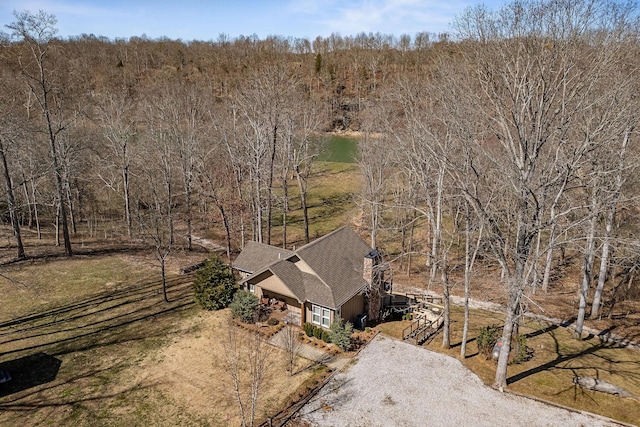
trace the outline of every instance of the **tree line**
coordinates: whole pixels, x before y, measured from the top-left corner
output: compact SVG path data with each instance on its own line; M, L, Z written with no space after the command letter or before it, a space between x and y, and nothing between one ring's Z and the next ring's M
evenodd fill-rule
M340 129L360 132L358 161L363 183L359 198L364 228L376 247L381 236L401 243L398 259L408 265L414 253L426 257L429 282L441 285L445 298L451 290L453 272L461 271L467 299L479 260L499 266L507 307L495 386L505 386L510 342L534 292L552 292L553 276L565 262L579 262L581 269L576 335L580 335L586 316L600 317L605 294L609 305L631 291L638 264L637 201L638 21L635 3L588 0L529 0L510 3L498 10L473 7L457 18L452 35L387 36L378 34L306 39L241 37L232 41L222 34L217 41L189 42L135 38L114 41L87 35L64 40L56 38L55 17L46 13L18 12L2 36L0 53L0 154L5 192L5 221L12 227L18 259L29 255L20 238L25 228L39 234L52 227L69 257L73 254L72 240L81 228L94 234L98 223L112 220L123 230L121 237L149 241L162 263L176 244L192 249L194 229L216 222L222 225L229 255L248 239L290 246L287 217L294 205L302 211L306 242L310 240L307 194L324 133ZM413 238L418 232L429 237L424 245ZM445 321L444 345L448 345L448 325ZM466 323L461 354L466 353ZM453 247L464 256L453 257Z

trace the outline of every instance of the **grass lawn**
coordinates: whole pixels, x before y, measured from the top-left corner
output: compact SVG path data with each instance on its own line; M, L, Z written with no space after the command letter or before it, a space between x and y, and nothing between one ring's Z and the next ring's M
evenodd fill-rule
M193 275L177 275L178 261L172 265L169 280L169 304L163 301L158 272L150 259L143 254L129 255L105 255L19 264L3 267L0 285L3 306L12 308L0 313L0 368L11 372L13 380L0 386L0 426L42 425L113 425L118 426L235 425L239 423L237 406L230 393L229 382L220 364L220 354L225 351L224 336L228 311L206 312L194 305L192 293ZM303 368L295 377L285 373L284 357L273 348L267 378L257 416L259 420L279 410L287 398L318 371ZM182 259L183 265L189 265L192 259Z
M313 172L310 179L307 201L310 226L309 231L311 240L318 238L342 226L354 222L358 215L356 196L360 190L361 182L358 166L353 163L331 162L316 162L313 167ZM290 181L288 190L289 196L289 211L287 215L287 247L304 245L303 213L300 202L298 185L295 181ZM282 239L282 219L278 210L274 217L274 225L272 233L272 244L281 245ZM280 195L282 190L278 190L276 194Z

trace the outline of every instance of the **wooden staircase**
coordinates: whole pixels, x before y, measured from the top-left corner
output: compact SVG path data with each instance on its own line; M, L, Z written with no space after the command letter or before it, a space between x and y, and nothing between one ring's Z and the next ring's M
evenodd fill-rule
M442 314L438 319L431 321L424 318L419 318L412 322L410 325L403 329L403 340L413 340L416 345L421 345L430 337L435 334L442 325L444 320Z

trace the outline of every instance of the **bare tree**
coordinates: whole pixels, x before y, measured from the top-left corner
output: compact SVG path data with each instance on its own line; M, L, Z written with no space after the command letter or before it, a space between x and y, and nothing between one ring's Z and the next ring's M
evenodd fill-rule
M13 183L9 169L7 158L2 136L0 136L0 161L3 167L3 172L6 188L7 204L14 236L16 240L17 252L17 258L21 259L26 256L22 240L21 233L16 210L16 202L13 189Z
M16 121L11 113L13 106L3 95L11 92L11 87L8 83L7 79L5 78L0 80L0 89L3 93L0 97L0 102L3 107L0 116L0 161L2 164L6 193L6 200L17 249L17 258L20 259L26 256L21 234L20 226L18 218L16 199L14 192L14 186L8 159L8 153L11 143L15 139L17 130Z
M483 229L483 223L480 221L477 232L477 237L475 241L475 245L472 247L473 232L472 228L474 223L472 219L472 210L468 200L464 199L465 231L465 254L464 277L464 320L462 333L460 354L461 358L466 358L466 349L468 337L470 312L469 305L471 286L471 277L480 247L482 241ZM468 174L472 173L469 170Z
M163 186L158 187L152 184L145 199L138 201L145 206L145 210L138 210L138 220L143 238L148 243L160 269L163 298L165 302L169 302L167 290L166 273L166 263L175 246L170 228L170 223L166 218L170 214L167 205L167 194L164 190ZM147 179L152 182L156 174L157 167L163 167L151 163L143 170Z
M358 163L363 177L362 192L362 208L367 218L367 222L371 238L371 247L377 247L377 235L380 228L385 206L387 194L387 183L390 175L391 157L385 155L385 151L383 147L388 144L388 140L373 135L368 131L359 144L359 154Z
M266 243L270 245L272 226L274 177L276 172L276 154L282 138L283 124L287 109L287 100L292 97L292 92L297 86L298 78L288 67L281 65L273 65L257 71L248 77L247 83L241 90L236 99L236 107L246 122L244 137L251 165L250 178L252 185L252 202L254 214L254 227L256 231L256 240L263 242L263 226L266 230Z
M481 7L468 10L456 23L460 37L470 42L463 54L469 61L468 75L475 78L468 88L479 97L469 102L472 109L486 113L485 122L494 138L478 142L477 155L488 155L501 173L502 194L509 198L514 211L512 221L504 222L487 195L498 194L488 190L481 193L464 192L483 222L496 259L503 268L508 299L502 338L504 343L499 356L494 386L506 387L507 369L511 340L523 311L524 295L534 267L533 244L545 225L543 209L566 191L564 176L579 168L595 142L590 136L579 138L576 122L587 115L591 105L589 95L599 90L619 56L622 46L620 39L628 36L627 24L632 12L628 5L590 0L560 0L562 1L513 2L494 14Z
M286 133L288 151L287 157L293 169L298 186L301 206L303 213L303 224L306 243L309 243L309 221L307 197L308 193L308 184L314 162L319 152L319 141L314 135L324 120L320 106L311 100L306 99L307 93L297 93L297 98L288 121Z
M108 151L100 161L106 165L104 172L98 172L99 177L109 189L117 192L123 199L124 214L128 237L132 237L132 223L130 186L132 158L132 145L137 135L136 122L134 112L135 105L132 99L121 88L121 90L102 95L98 102L98 117L101 123L107 141ZM119 170L121 182L121 191L117 179L110 175L114 169Z
M65 202L62 167L58 153L57 138L67 127L69 120L63 113L64 93L55 86L51 80L50 69L48 65L49 56L53 49L52 41L57 31L55 27L57 21L55 17L42 11L35 15L27 11L14 13L16 21L7 26L15 37L22 39L27 44L32 57L26 62L21 62L23 75L35 101L41 110L44 117L47 137L49 141L59 207L60 218L62 225L65 251L68 256L72 256L73 252L69 235L67 209Z
M300 350L302 343L300 340L300 329L290 325L286 325L283 331L280 333L282 338L286 355L287 365L287 370L291 376L295 374L296 363L298 356L298 351Z
M628 148L634 129L634 125L630 125L623 132L621 136L620 149L616 150L617 160L613 170L613 179L609 188L610 194L606 201L605 214L605 226L604 235L602 239L602 245L599 274L591 309L590 318L595 320L600 314L602 296L609 269L610 256L613 237L614 237L614 227L618 205L621 198L621 193L623 185L626 180L626 176L630 175L638 165L637 160L633 161L629 161Z
M254 427L256 414L263 388L267 386L270 370L270 359L272 355L272 348L258 333L241 330L231 319L226 327L225 350L220 357L220 362L225 374L229 379L227 391L234 397L240 413L242 427Z

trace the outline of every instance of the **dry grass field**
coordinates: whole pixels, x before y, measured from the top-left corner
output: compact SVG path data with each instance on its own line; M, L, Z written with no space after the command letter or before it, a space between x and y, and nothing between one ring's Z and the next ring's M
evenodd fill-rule
M178 275L178 269L202 258L204 254L175 256L170 266L169 303L163 302L158 269L145 251L133 250L126 254L80 255L71 259L59 258L29 261L2 267L0 281L0 303L5 308L0 315L0 368L11 372L13 380L0 386L0 425L11 426L36 425L167 425L237 425L239 421L237 407L230 393L229 382L220 364L220 353L224 351L227 311L205 312L194 305L191 285L194 275ZM314 369L303 369L293 377L286 374L283 356L274 348L257 418L261 419L278 411L302 383L318 372Z

